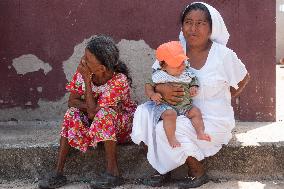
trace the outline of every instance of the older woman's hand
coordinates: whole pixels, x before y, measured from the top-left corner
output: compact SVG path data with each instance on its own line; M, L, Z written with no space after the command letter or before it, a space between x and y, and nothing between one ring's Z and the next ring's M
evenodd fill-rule
M183 98L181 98L185 95L184 88L183 89L182 85L173 83L166 83L164 84L157 84L155 88L155 91L159 93L163 96L163 99L169 103L174 105L183 100Z
M84 59L85 58L82 58L79 65L78 64L77 70L82 76L85 81L86 82L90 80L92 75L92 73L90 69L87 65Z

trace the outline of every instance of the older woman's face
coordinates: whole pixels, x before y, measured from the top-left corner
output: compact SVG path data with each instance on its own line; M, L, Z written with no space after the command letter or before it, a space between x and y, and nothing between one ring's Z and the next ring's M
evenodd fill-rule
M102 65L100 61L96 58L96 56L91 53L87 48L83 57L84 61L85 59L86 64L90 70L94 75L95 79L99 79L103 74L105 71L106 70L104 65Z
M186 40L189 45L193 46L207 44L209 37L210 39L211 31L210 25L206 18L206 13L201 10L193 10L189 12L186 14L182 27L182 29L184 36Z

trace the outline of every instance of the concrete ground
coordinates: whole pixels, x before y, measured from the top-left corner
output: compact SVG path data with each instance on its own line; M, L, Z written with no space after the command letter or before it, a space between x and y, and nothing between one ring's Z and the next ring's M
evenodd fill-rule
M210 182L198 188L201 189L283 189L284 187L284 181L254 181L232 180L228 181L222 180L224 181L214 182L210 181ZM0 181L0 188L3 189L12 189L10 188L19 189L35 189L37 188L37 184L36 182L26 181L17 180L17 181L10 182ZM156 188L165 189L176 189L178 188L174 183L161 187L151 187L142 185L134 184L126 184L119 187L116 187L116 189L152 189ZM60 188L61 189L91 189L90 185L86 183L73 182L75 183L70 183L65 186Z
M251 181L245 180L221 180L219 181L211 181L208 183L198 188L199 189L283 189L284 187L284 181L282 180L267 181L267 180L256 181L250 180ZM25 181L21 180L18 180L14 181L0 181L0 189L37 189L38 187L38 182L36 182L28 180ZM133 184L129 183L115 188L116 189L172 189L178 189L178 186L174 183L166 184L165 186L159 187L153 187L147 186L140 184ZM91 189L90 184L82 182L69 182L68 184L64 186L59 188L60 189Z

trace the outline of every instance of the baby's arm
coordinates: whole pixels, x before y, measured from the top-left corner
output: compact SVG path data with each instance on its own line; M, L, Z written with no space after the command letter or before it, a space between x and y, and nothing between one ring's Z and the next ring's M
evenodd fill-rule
M161 102L162 97L160 93L156 93L153 86L151 84L147 83L145 85L145 92L146 94L150 99L158 104Z

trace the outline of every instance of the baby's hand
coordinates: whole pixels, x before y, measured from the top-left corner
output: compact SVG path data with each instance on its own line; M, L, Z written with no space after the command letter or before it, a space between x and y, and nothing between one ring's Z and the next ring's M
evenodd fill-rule
M162 103L161 102L162 97L160 93L153 93L151 97L150 98L150 99L158 104Z
M198 87L197 86L193 86L189 88L189 93L191 97L193 97L197 95L198 93Z

